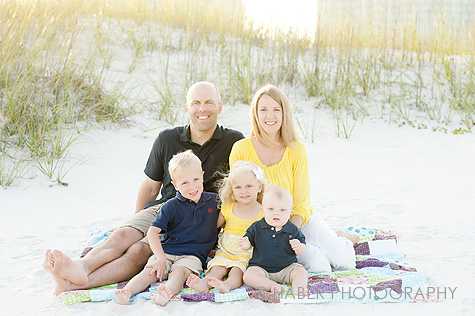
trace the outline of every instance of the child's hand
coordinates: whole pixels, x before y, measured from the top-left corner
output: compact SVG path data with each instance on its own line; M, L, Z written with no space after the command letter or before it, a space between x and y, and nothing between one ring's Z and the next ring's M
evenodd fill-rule
M238 242L242 250L249 250L251 248L251 244L248 237L247 236L239 239Z
M307 249L306 245L302 243L297 239L291 239L293 240L289 240L289 242L293 250L296 254L297 255L299 256L304 255Z
M163 256L159 256L154 263L150 265L147 265L146 268L151 268L149 275L153 275L155 272L157 277L161 282L163 279L164 274L166 267L166 258Z

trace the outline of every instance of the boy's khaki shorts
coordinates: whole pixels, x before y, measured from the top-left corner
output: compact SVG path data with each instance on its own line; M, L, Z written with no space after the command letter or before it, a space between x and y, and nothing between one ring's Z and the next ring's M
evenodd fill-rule
M142 232L144 236L140 241L149 244L147 237L147 233L152 223L155 219L157 214L162 207L163 203L154 205L140 211L140 212L133 215L126 220L120 227L131 227L136 229Z
M267 278L275 282L282 284L287 284L291 283L290 280L290 275L292 270L296 268L301 267L305 269L302 264L296 263L292 263L292 264L286 267L278 272L274 273L270 273L263 269L265 271L266 275Z
M202 264L200 260L196 257L192 255L177 255L165 254L166 260L166 266L164 274L163 279L168 279L168 275L177 267L182 266L187 268L196 274L200 275L202 271ZM156 256L152 255L148 260L147 265L153 264L156 260Z

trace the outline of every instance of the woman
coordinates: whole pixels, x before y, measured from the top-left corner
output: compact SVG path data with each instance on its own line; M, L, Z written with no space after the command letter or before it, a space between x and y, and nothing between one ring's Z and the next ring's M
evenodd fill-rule
M299 258L299 262L312 272L327 272L331 271L330 263L334 268L349 269L355 269L355 255L353 247L355 240L351 241L354 237L340 232L341 237L331 230L324 220L316 214L312 216L312 209L310 205L309 175L306 148L298 139L292 111L287 97L280 89L271 85L267 85L257 91L252 101L250 114L252 126L251 137L236 142L231 151L229 160L231 167L237 160L245 160L253 162L261 168L270 183L286 188L293 196L294 203L291 221L301 228L306 237L308 246L308 252Z

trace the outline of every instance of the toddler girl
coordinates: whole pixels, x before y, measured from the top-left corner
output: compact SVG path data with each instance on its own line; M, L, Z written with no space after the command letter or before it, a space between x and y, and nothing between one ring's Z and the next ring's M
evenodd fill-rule
M222 203L222 208L218 220L218 228L224 225L224 230L218 241L219 248L216 252L215 257L209 262L206 276L203 280L193 274L188 277L186 284L191 288L198 292L208 292L210 288L215 288L221 293L226 293L233 289L240 287L242 283L243 274L248 265L248 262L252 255L252 249L244 251L239 247L239 241L251 224L256 221L260 220L263 216L261 209L261 205L264 191L267 182L264 177L262 169L252 162L244 161L237 161L233 166L228 175L221 182L221 186L219 193ZM228 277L224 282L223 279L226 275Z

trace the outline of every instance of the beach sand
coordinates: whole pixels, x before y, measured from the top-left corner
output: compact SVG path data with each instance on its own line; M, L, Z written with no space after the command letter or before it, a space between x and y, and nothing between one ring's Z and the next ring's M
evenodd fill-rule
M235 315L307 314L316 315L361 315L375 312L398 315L412 315L475 314L475 300L471 287L475 282L475 235L473 227L475 220L475 193L473 186L475 175L475 134L454 135L403 126L399 127L376 119L369 119L357 124L349 140L336 137L333 120L322 114L318 120L315 141L303 140L307 147L311 182L311 200L314 211L322 215L332 227L361 226L395 230L398 235L398 247L410 265L427 274L431 285L441 289L457 287L453 298L447 289L447 299L439 303L311 304L270 304L255 300L226 303L201 302L197 303L171 302L161 309L150 302L139 300L128 306L119 306L115 302L85 303L63 306L53 292L54 286L52 278L42 267L45 250L56 248L73 257L79 256L92 230L113 228L133 212L138 188L144 177L143 171L153 140L163 126L144 116L133 119L135 124L127 128L96 130L87 133L71 148L72 156L81 161L69 171L63 180L68 186L60 185L39 175L32 179L20 179L7 189L0 190L0 206L3 215L0 242L3 254L0 263L0 291L3 303L0 314L5 315L82 315L145 314L190 315L209 313ZM248 106L226 107L219 123L249 133ZM72 158L69 165L78 161Z

